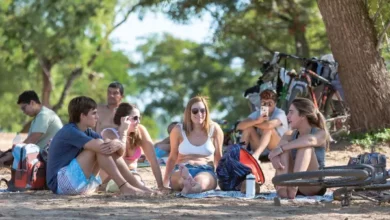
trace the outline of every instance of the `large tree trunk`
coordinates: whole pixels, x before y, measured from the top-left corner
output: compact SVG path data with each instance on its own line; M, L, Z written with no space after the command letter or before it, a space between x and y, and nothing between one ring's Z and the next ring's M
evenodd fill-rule
M377 40L377 34L372 21L369 17L368 11L363 0L318 0L318 5L324 21L333 54L339 65L339 72L340 78L345 94L346 101L351 110L351 132L363 132L372 131L390 126L390 78L389 74L386 70L384 62L376 48Z

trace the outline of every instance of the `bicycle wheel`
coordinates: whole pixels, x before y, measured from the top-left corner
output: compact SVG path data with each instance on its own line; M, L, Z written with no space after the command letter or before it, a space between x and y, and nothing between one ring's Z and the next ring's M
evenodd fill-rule
M311 171L301 172L286 174L276 176L272 179L273 185L286 186L319 186L328 187L347 186L359 184L365 180L369 177L369 173L365 170L359 169L323 169L325 170Z

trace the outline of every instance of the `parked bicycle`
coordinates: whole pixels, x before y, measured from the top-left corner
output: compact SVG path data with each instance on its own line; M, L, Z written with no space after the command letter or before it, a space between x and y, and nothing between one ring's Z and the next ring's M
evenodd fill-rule
M346 124L349 114L342 97L342 93L338 79L337 72L337 64L330 55L324 56L326 60L313 58L309 59L283 53L275 52L271 61L263 64L263 70L264 74L258 80L257 85L250 88L245 91L244 95L251 103L250 107L252 111L257 109L260 102L258 94L263 90L270 87L275 88L279 98L277 106L287 112L292 101L297 97L305 97L311 99L326 118L330 132L333 135L343 130L348 130ZM287 71L287 59L297 60L301 66L301 70L297 73L293 70ZM284 67L280 67L281 60L284 60Z
M386 170L386 156L378 153L366 153L360 155L356 158L351 158L351 159L347 166L341 166L327 167L322 170L301 172L292 173L276 176L272 179L273 185L284 186L292 186L296 187L305 186L320 186L324 188L330 188L341 187L334 192L334 199L341 201L341 206L349 206L352 199L360 198L379 203L386 202L390 202L390 192L385 192L390 190L390 174L390 170Z

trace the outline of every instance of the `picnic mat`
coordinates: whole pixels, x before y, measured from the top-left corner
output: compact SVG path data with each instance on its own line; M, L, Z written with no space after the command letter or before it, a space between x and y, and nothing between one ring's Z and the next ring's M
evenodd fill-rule
M137 165L138 168L146 167L150 167L150 163L149 162L145 160L145 162L138 162ZM160 166L165 166L166 164L166 160L167 162L168 157L164 157L162 158L158 158L158 161Z
M249 199L251 198L246 198L245 194L240 192L241 191L230 191L210 190L212 191L201 192L203 193L191 194L185 194L177 193L176 196L194 199L206 198L217 197L226 197L244 199ZM307 203L325 202L329 202L333 201L333 192L328 192L323 196L297 196L293 201ZM257 194L254 199L258 199L273 200L277 195L275 191L272 192L264 193ZM287 201L287 199L281 199L282 203L284 203L283 200Z

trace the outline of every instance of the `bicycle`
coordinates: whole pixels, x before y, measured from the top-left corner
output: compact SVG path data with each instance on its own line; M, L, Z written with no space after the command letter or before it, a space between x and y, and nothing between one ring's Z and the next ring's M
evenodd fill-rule
M334 199L341 201L341 206L349 206L352 199L356 199L357 197L380 203L385 202L390 202L390 194L383 196L383 194L378 194L378 192L390 190L390 170L386 170L385 166L386 162L385 156L377 153L372 153L370 154L364 154L360 155L356 158L352 158L352 163L360 163L360 164L342 166L326 167L322 170L301 172L292 173L276 176L272 179L273 185L284 186L320 186L324 188L330 188L341 187L334 192ZM362 193L363 192L370 192L372 191L376 191L374 199ZM377 157L377 162L375 163L371 162ZM363 164L365 163L374 163L372 164ZM380 160L385 162L378 162Z

